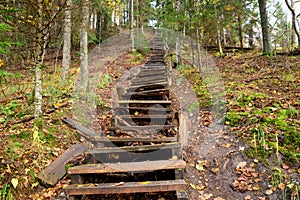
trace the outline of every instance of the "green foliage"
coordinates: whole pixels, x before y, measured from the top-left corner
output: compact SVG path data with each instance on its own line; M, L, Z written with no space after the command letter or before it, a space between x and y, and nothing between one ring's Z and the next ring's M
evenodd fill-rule
M2 187L0 191L0 194L1 200L11 200L15 199L13 197L13 195L11 191L12 189L10 183L5 183Z
M132 50L134 51L130 52L130 56L129 61L128 59L129 64L138 64L142 63L143 60L145 56L145 54L143 54L143 50L142 52L139 48L139 50Z
M12 101L5 105L1 104L0 105L0 123L2 123L7 124L8 121L15 118L19 110L20 110L21 104L16 101Z
M106 73L102 76L101 80L97 86L98 88L103 89L107 87L112 81L112 77L108 74Z

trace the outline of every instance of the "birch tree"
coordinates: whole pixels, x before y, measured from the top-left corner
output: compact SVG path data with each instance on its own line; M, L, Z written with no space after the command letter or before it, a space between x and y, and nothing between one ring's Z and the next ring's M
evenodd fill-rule
M88 62L88 37L89 17L89 1L87 0L83 0L82 11L83 16L82 21L80 32L80 63L81 79L80 77L81 83L81 87L84 93L85 91L86 93L88 86L89 77Z
M70 62L71 60L70 49L71 51L71 26L72 26L71 22L72 14L71 12L72 0L67 0L66 3L67 4L65 10L64 28L64 32L63 39L64 39L63 46L63 50L62 69L62 78L64 81L67 77L68 78Z

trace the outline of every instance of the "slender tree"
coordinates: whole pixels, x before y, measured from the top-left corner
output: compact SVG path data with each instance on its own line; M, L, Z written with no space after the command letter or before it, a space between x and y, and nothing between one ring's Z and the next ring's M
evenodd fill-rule
M300 17L300 14L296 15L295 7L294 6L294 2L295 4L294 0L290 0L290 2L287 0L285 0L287 6L291 12L292 14L292 24L293 30L297 37L298 45L299 50L300 48L300 31L298 27L297 20L298 17Z
M71 60L70 49L71 51L71 22L72 14L71 12L72 0L67 0L66 3L67 4L65 10L64 29L64 41L63 50L62 69L62 78L64 81L67 77L68 78L70 62Z
M271 54L272 53L270 39L269 28L269 24L267 10L267 0L258 0L259 6L260 17L261 21L261 25L263 40L263 52L267 54Z
M80 33L80 59L81 81L81 85L83 92L86 92L88 87L89 74L88 65L88 36L89 16L89 0L83 0L82 11L82 15L83 15L81 28Z

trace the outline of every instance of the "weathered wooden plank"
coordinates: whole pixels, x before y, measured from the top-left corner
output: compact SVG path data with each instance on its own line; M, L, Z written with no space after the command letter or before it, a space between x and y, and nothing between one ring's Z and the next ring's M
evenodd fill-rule
M179 115L179 141L182 145L182 148L187 146L188 144L188 132L187 125L188 117L188 113L186 112L180 112Z
M162 81L164 82L160 82L145 84L131 84L131 85L128 90L131 91L136 89L145 88L143 89L148 88L155 88L157 89L162 88L166 88L168 86L168 82L166 81Z
M37 178L48 185L55 186L58 181L66 174L66 170L65 166L67 162L71 160L77 156L87 151L87 147L83 144L79 143L77 143L73 145L62 154L43 170L39 173L38 172Z
M172 110L171 108L167 107L167 108L147 107L116 107L113 109L118 110L128 110L126 111L133 110L143 110L156 111L167 112L171 112Z
M169 180L165 181L155 181L137 182L113 183L91 184L75 184L64 187L64 189L68 195L82 195L103 194L111 194L132 193L155 192L160 192L171 191L184 190L186 187L186 182L183 180Z
M168 114L169 115L120 115L115 118L119 119L121 118L122 120L129 119L168 119L172 118L172 115Z
M150 100L152 101L144 100L120 100L118 101L117 102L117 103L122 104L171 104L172 102L173 101L165 100Z
M95 136L100 135L91 130L83 126L79 123L71 118L67 117L64 120L63 118L63 122L68 124L72 126L75 129L79 131L78 133L83 137L88 140L91 141L93 141Z
M175 142L177 141L177 137L111 137L107 138L107 137L96 136L95 138L95 142Z
M150 151L162 149L178 149L180 148L180 144L176 142L174 143L161 144L149 145L133 146L115 147L111 147L95 148L87 151L86 154L99 154L114 153L131 152L135 152Z
M135 172L156 171L157 170L178 169L187 167L186 166L186 162L182 160L160 160L156 161L152 161L136 162L118 163L96 164L90 164L77 166L69 168L68 171L69 174L90 174L111 173L133 172Z
M165 129L174 128L174 125L148 125L146 126L121 126L117 127L121 130L126 131L134 131L149 130L149 131L154 130L160 130Z
M145 80L135 80L131 82L131 85L148 85L153 83L154 82L167 82L168 80L168 78L166 77L162 79Z

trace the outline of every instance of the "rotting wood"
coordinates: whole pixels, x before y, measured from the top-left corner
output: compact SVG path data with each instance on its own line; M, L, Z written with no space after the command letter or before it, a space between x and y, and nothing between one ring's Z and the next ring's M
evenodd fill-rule
M66 174L66 169L65 165L71 160L77 156L83 153L88 149L85 144L77 143L73 145L57 158L49 165L37 175L37 178L43 182L44 183L53 186L55 186L58 181Z
M75 129L79 131L78 133L84 138L90 140L88 141L93 141L95 136L100 135L91 130L83 126L76 121L71 118L67 117L64 120L63 118L63 122L68 124L72 126Z
M133 126L127 122L122 118L119 116L114 117L118 120L116 121L119 121L125 125L128 126ZM116 125L118 126L120 124L117 123Z
M113 183L91 184L76 184L67 186L63 189L67 192L68 195L79 195L106 194L115 194L136 193L153 192L157 192L174 191L186 189L186 184L184 180L168 180L166 181L157 181L135 182L129 182Z

